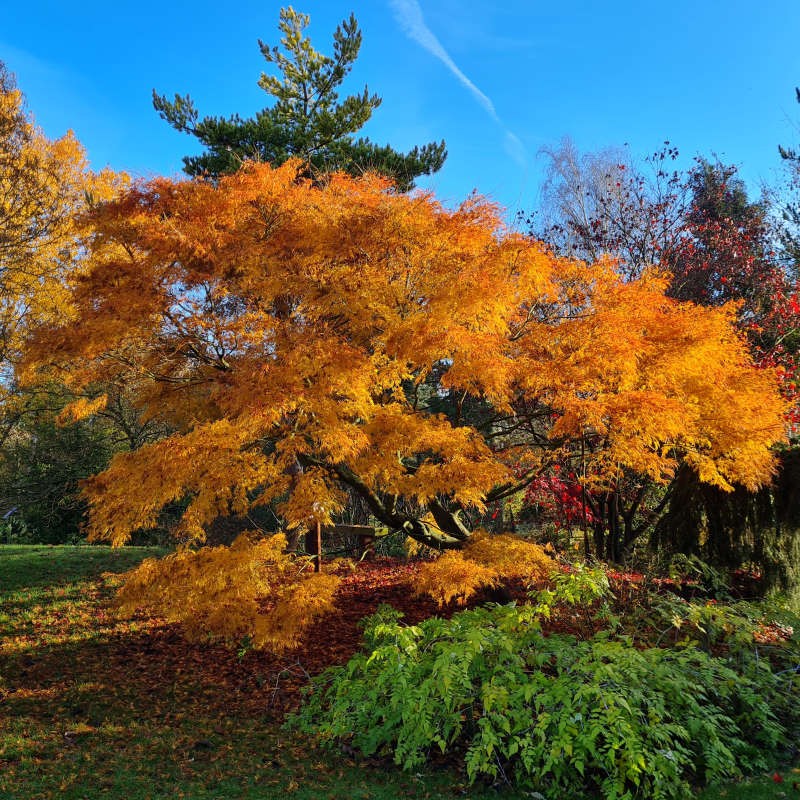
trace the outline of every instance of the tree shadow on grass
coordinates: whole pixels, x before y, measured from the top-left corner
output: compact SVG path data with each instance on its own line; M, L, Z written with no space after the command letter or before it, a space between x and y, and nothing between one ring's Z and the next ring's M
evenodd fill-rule
M96 579L99 572L125 572L140 563L145 557L163 554L166 550L158 548L116 548L97 546L38 546L0 545L0 596L48 587L52 589L85 580Z

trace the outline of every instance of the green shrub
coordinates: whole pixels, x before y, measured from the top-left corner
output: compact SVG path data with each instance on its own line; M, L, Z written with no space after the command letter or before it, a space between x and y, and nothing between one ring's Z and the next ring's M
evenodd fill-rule
M542 636L539 621L542 610L554 600L551 595L537 606L492 606L455 614L449 621L433 617L416 626L401 625L398 613L386 608L366 621L366 651L318 678L304 707L290 723L331 743L343 740L366 755L392 753L397 764L411 769L425 762L435 750L461 753L470 781L482 776L505 779L555 798L597 790L606 798L683 798L692 783L712 782L768 768L781 743L784 731L770 709L763 685L771 688L775 678L764 664L744 676L719 659L693 647L636 649L630 641L601 634L584 641L565 635Z

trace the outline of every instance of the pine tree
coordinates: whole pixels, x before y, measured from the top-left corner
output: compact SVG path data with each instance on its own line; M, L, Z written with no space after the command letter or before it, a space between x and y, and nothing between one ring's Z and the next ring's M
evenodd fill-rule
M153 91L153 103L160 116L178 130L195 136L207 149L201 155L184 157L185 171L190 175L216 177L234 172L247 160L268 162L276 166L293 157L298 157L308 164L311 175L338 170L357 175L372 171L391 178L403 190L409 190L418 176L439 171L446 157L445 142L427 144L404 154L387 145L380 146L363 137L357 139L353 136L366 124L382 99L364 88L363 92L339 100L338 89L351 70L360 50L362 35L353 14L338 27L333 36L333 57L315 51L304 32L311 18L290 8L281 9L279 29L283 35L280 47L258 42L266 62L277 67L278 75L262 74L258 85L275 99L274 105L245 120L237 114L227 117L200 117L190 95L175 95L173 102Z

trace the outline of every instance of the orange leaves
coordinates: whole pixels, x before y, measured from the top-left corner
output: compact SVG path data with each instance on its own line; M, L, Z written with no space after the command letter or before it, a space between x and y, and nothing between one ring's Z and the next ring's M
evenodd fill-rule
M332 475L310 474L288 483L284 471L306 454L328 464L349 463L376 488L424 501L439 492L474 506L507 472L475 432L413 407L406 388L423 380L444 358L450 365L441 387L488 397L500 407L510 407L516 366L506 352L509 318L530 290L547 284L550 261L534 243L504 233L495 208L476 198L457 212L446 211L428 195L400 195L383 179L330 176L322 187L299 178L297 162L277 168L255 164L217 183L155 180L96 210L91 267L72 295L79 318L41 334L29 357L32 363L57 356L65 367L62 378L75 388L109 380L125 383L145 416L166 418L179 432L172 440L117 459L108 472L89 484L94 535L120 541L137 525L152 524L159 506L187 495L194 497L183 522L184 533L195 535L211 514L233 502L228 485L233 478L248 491L257 476L270 486L266 498L291 490L281 509L292 525L320 517L326 523L342 503ZM226 420L233 444L209 445L222 438L210 431ZM260 455L258 442L276 441L275 450Z
M477 564L466 558L461 552L447 551L435 560L423 565L415 582L415 590L418 595L430 595L441 607L453 601L463 605L481 588L495 586L499 577L495 569Z
M201 639L210 634L234 644L249 636L254 647L279 651L295 644L305 627L333 606L332 598L339 580L336 576L309 571L307 559L293 557L285 552L286 538L279 534L267 539L253 540L242 534L230 547L201 548L197 551L183 550L159 560L149 559L126 575L126 581L117 596L117 606L121 614L130 614L141 607L182 625L189 638Z
M732 308L710 309L665 298L663 277L646 273L640 280L624 282L601 264L572 270L568 280L586 287L579 309L558 323L538 327L535 336L520 339L519 346L533 373L529 390L544 396L556 414L550 438L587 441L589 481L601 483L627 469L661 483L670 478L678 461L684 457L703 473L703 479L727 489L733 481L754 488L770 478L770 446L783 438L782 407L771 374L751 367L745 343L734 333Z
M289 528L295 528L301 525L311 526L317 522L323 525L333 524L334 515L341 511L347 497L328 479L323 471L316 467L305 471L294 479L289 497L278 506L278 510L286 520Z
M80 397L67 404L58 415L56 419L59 424L66 424L86 419L105 407L108 401L108 397L104 394L94 398Z
M221 514L243 513L248 506L247 492L268 483L278 490L282 478L258 450L245 447L247 430L243 433L229 422L223 420L197 427L185 435L172 436L132 452L118 454L106 471L86 482L86 492L91 504L89 531L91 540L107 540L116 545L124 544L135 529L155 527L159 512L168 503L189 497L190 501L177 531L187 538L204 540L203 526Z
M480 436L469 427L455 428L441 416L416 414L398 403L375 409L372 418L362 429L373 446L351 462L355 470L377 487L426 501L438 494L446 495L451 494L466 505L472 504L481 505L483 494L507 476L507 469L496 458ZM421 453L426 454L411 471L404 462Z
M464 551L465 556L476 563L493 568L504 578L519 577L524 578L530 583L542 580L553 571L556 564L541 546L508 534L492 536L477 532L470 541Z
M540 546L509 535L489 536L482 532L477 532L463 550L458 552L448 551L436 559L423 565L415 582L415 590L418 595L428 594L442 606L452 601L463 605L481 588L497 586L501 579L522 578L530 584L546 579L555 567L555 562Z
M770 475L769 446L782 438L781 406L768 372L755 373L732 329L732 312L680 304L664 296L666 277L653 273L624 283L607 262L589 266L552 257L537 243L506 230L495 207L476 196L453 212L426 194L399 194L380 178L332 175L316 185L300 177L296 161L277 167L254 163L217 182L156 180L136 187L93 212L94 235L87 268L71 295L76 317L41 333L30 355L30 367L60 361L62 378L76 391L111 381L126 386L145 417L165 420L176 432L169 440L117 458L108 471L89 483L92 534L121 542L137 527L152 524L164 503L187 500L181 534L198 537L213 516L276 500L288 526L330 521L343 505L346 491L359 493L382 523L397 529L415 527L409 516L438 499L456 540L465 535L456 516L466 508L480 509L492 490L522 490L536 469L580 451L588 485L606 485L626 470L662 483L682 459L688 459L711 483L757 485Z
M17 363L25 336L32 327L62 320L70 314L69 282L80 265L84 242L75 218L92 202L107 200L124 179L107 172L94 175L89 172L83 150L71 132L56 141L48 140L25 111L21 94L15 87L12 79L0 62L0 243L0 359Z

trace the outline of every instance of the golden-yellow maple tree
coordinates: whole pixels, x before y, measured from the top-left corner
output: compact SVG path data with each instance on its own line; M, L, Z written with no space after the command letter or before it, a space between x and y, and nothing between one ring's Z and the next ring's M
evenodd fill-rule
M316 184L302 178L299 162L274 167L257 163L217 182L158 179L132 187L117 198L94 208L86 223L91 234L86 266L71 284L70 315L39 330L27 353L26 376L35 381L44 371L82 396L65 415L91 415L104 403L92 387L121 384L144 417L168 420L174 434L116 457L108 469L87 483L90 537L122 545L135 530L153 526L165 505L181 500L186 508L176 532L183 541L203 541L205 526L220 514L243 514L258 504L273 503L288 529L330 523L355 494L381 523L432 547L456 550L470 541L475 513L489 503L522 491L551 464L570 457L580 445L587 487L611 486L628 472L665 484L682 461L694 466L703 480L728 489L734 482L755 488L772 474L770 446L783 438L782 404L772 373L754 369L732 325L733 309L706 309L665 298L666 277L651 274L623 283L608 264L588 265L556 258L538 243L507 229L494 205L476 197L449 211L428 194L402 194L378 177L333 175ZM122 605L161 607L170 618L209 625L225 638L249 634L271 648L295 640L301 627L329 603L335 582L323 576L318 593L303 570L242 542L232 552L186 553L131 575ZM490 547L477 541L459 558L429 569L428 582L443 581L440 599L462 596L511 572L499 539ZM538 552L529 572L540 578L550 562ZM270 606L285 609L277 627L267 621ZM240 598L240 612L217 613Z
M402 195L380 178L332 175L321 185L301 179L297 162L276 168L256 164L218 182L154 179L93 210L90 262L71 292L75 316L43 329L29 352L28 372L46 367L77 391L108 382L127 385L144 414L168 418L177 431L168 438L116 457L108 470L88 483L91 537L123 544L134 530L153 525L165 503L189 499L178 533L202 539L204 526L216 516L275 501L288 527L332 522L351 492L361 496L380 522L435 547L458 547L471 536L470 511L519 491L580 439L587 442L585 481L601 486L627 469L665 483L682 460L696 467L702 479L728 489L735 482L754 488L770 478L770 446L783 438L782 407L771 372L754 370L732 324L733 309L704 309L665 298L665 278L652 274L624 283L607 264L586 265L555 258L536 242L505 229L496 207L476 197L449 211L427 194Z
M5 66L0 61L0 363L7 376L17 361L26 333L38 324L63 318L68 312L69 297L68 278L81 260L83 249L76 218L91 202L109 200L120 180L107 171L95 175L89 171L83 150L71 132L56 140L50 140L38 129L25 109L23 97Z

